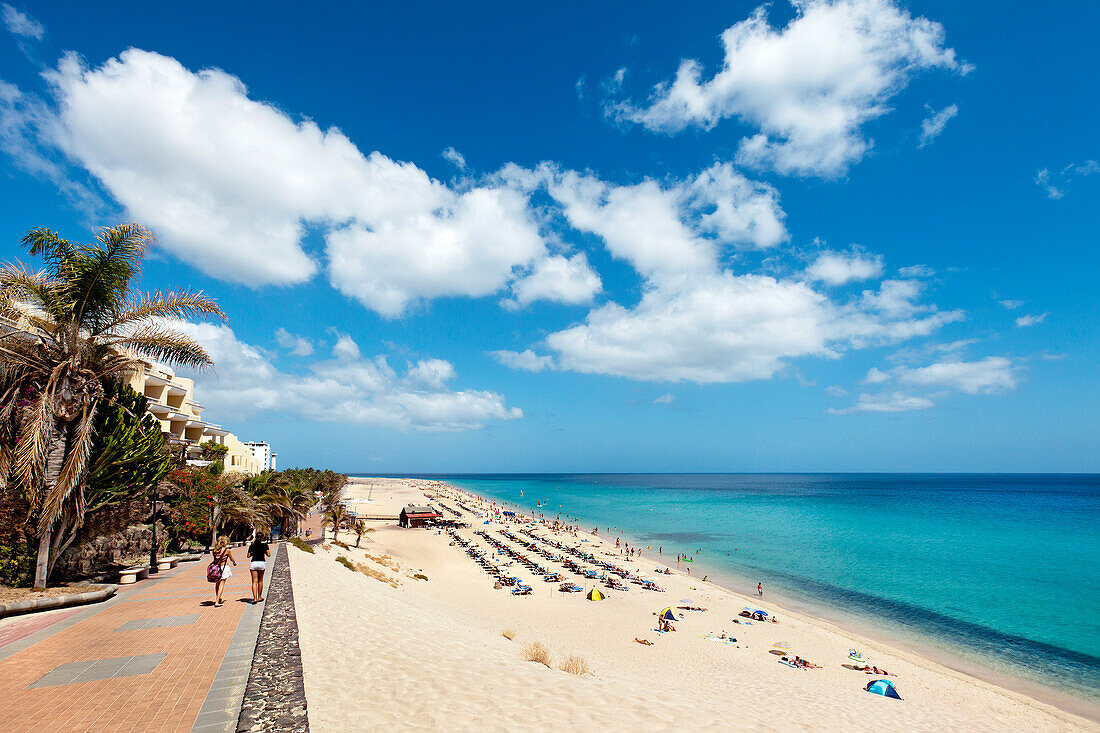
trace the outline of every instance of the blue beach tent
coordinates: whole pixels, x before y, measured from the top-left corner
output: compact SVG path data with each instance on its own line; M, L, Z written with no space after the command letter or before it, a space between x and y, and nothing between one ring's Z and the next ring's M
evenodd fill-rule
M891 681L884 679L878 679L868 683L866 690L873 693L901 700Z

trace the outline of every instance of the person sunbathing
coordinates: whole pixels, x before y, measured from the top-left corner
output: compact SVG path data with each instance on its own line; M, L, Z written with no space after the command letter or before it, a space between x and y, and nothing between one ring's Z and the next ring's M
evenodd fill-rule
M650 646L654 645L652 644L654 643L646 639L643 639L636 637L634 641L640 644Z

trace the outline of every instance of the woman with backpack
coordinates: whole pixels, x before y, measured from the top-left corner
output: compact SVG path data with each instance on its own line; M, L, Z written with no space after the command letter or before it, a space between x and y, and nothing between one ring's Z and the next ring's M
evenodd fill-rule
M213 559L207 570L207 580L215 583L215 591L216 597L215 606L219 607L223 605L222 595L225 583L233 574L227 564L231 563L235 566L237 564L228 547L228 539L224 536L217 539L213 549Z

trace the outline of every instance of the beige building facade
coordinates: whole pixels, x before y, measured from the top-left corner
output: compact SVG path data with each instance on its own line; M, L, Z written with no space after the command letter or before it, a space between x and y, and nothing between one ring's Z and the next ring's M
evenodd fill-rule
M130 375L129 385L148 399L148 411L159 420L166 439L173 448L181 448L185 451L189 465L209 465L202 457L201 443L212 442L228 447L223 461L226 472L236 471L252 475L260 474L264 469L254 456L252 450L233 434L219 425L203 419L204 406L195 399L193 379L176 376L169 367L144 360L139 370Z

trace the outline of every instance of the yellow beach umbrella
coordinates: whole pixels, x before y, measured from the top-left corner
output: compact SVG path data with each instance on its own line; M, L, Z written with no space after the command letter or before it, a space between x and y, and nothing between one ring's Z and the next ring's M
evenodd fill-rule
M594 586L589 592L586 597L589 601L599 601L604 599L606 597Z

